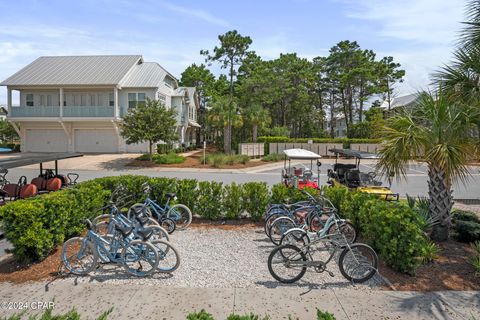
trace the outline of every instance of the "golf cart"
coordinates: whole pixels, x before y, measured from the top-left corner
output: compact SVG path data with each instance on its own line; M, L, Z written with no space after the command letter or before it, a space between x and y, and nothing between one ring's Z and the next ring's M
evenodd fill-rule
M288 149L283 151L285 155L284 165L284 169L282 169L282 182L287 186L302 189L308 187L319 189L319 185L320 169L321 163L319 160L321 156L308 150L302 149ZM291 167L291 160L310 160L310 167L301 164L297 167ZM316 166L317 175L313 176L314 164L314 160L316 160L315 164ZM288 167L287 164L287 159L288 161Z
M331 186L338 186L342 185L351 189L355 189L361 192L378 195L379 197L389 201L398 201L400 194L391 192L391 177L389 177L389 186L382 186L382 182L375 179L377 175L375 171L365 172L360 172L360 163L361 159L379 159L379 155L373 153L358 151L347 149L329 149L329 151L335 154L336 160L333 169L328 169L327 174L328 178L327 183ZM355 159L355 164L338 163L339 156Z

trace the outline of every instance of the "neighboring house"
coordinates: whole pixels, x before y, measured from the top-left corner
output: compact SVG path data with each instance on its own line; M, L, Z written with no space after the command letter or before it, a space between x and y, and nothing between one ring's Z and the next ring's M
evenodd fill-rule
M333 124L333 128L334 138L340 138L347 137L347 127L344 115L342 114L338 114L334 117ZM324 124L325 131L330 135L332 122L328 119L327 119ZM354 119L354 123L358 123L358 120Z
M120 135L121 118L127 111L148 98L161 100L167 108L174 108L177 112L177 130L179 137L178 143L188 145L195 142L193 133L199 126L196 120L198 105L197 95L194 88L179 87L177 79L155 62L144 62L141 55L114 55L110 56L58 56L40 57L4 81L0 85L7 86L7 118L16 129L21 139L21 150L29 152L73 152L96 153L147 152L148 143L128 145ZM12 90L19 91L20 106L12 106Z
M396 109L401 108L408 108L412 106L417 102L418 98L418 94L408 94L410 95L406 95L397 97L393 97L390 102L390 107L387 99L381 104L380 108L384 109L386 112L393 111Z

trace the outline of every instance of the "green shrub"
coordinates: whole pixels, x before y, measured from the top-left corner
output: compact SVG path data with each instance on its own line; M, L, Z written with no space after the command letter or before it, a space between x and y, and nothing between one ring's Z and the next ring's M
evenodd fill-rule
M199 312L196 312L188 314L186 319L189 320L214 320L213 316L207 312L203 309Z
M53 315L53 307L45 310L46 311L39 315L35 314L27 316L29 320L79 320L83 318L75 309L72 309L66 313L57 315ZM20 320L26 316L26 312L21 312L23 313L13 315L8 317L1 317L0 320ZM112 312L113 308L112 308L107 311L103 312L96 320L106 320L111 312Z
M436 255L436 247L432 247L430 242L421 229L423 222L418 214L405 203L401 202L389 202L365 193L353 192L341 188L324 188L325 194L339 210L340 215L351 220L361 235L363 241L371 245L386 264L401 272L414 274L416 268Z
M175 153L171 152L164 154L156 154L152 155L152 161L157 164L179 164L184 162L186 158ZM144 161L149 161L150 159L149 155L147 154L143 154L143 155L137 158L137 160Z
M470 259L470 263L474 269L475 273L475 276L480 276L480 241L477 241L473 243L472 242L471 246L474 252L473 256Z
M250 182L243 184L243 205L245 209L250 215L252 219L257 221L261 219L265 212L270 199L269 191L266 182Z
M324 312L318 309L317 310L317 320L336 320L335 316L332 314L328 312Z
M199 183L198 197L197 204L195 210L198 214L205 218L214 220L218 219L222 217L223 210L222 206L223 194L223 183L219 182L211 181L203 181Z
M274 162L281 161L285 159L285 155L283 154L277 154L273 153L275 154L269 154L263 157L262 156L262 161L270 162Z
M244 315L239 315L231 313L227 318L227 320L262 320L267 320L270 318L267 316L263 318L262 318L259 316L252 313Z
M480 224L476 222L472 221L468 221L458 220L455 222L455 226L456 236L457 240L463 242L473 242L479 240L480 240Z
M201 162L203 163L204 161L209 165L216 168L220 168L222 166L226 165L245 164L249 162L250 160L249 156L245 155L229 155L222 153L210 153L205 156L205 158L204 159L202 155Z
M456 209L456 210L453 211L453 217L454 221L459 221L457 220L465 221L469 221L473 222L480 223L480 219L477 214L474 213L469 211L461 210Z
M242 200L243 190L242 185L237 184L235 183L224 186L223 208L226 219L233 219L238 218L243 208L242 204Z

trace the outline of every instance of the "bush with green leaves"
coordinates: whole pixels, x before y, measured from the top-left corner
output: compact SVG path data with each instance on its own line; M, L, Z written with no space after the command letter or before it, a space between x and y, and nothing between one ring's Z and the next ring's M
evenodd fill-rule
M242 198L243 200L243 189L241 185L234 183L228 184L230 185L225 185L224 189L223 202L223 208L226 219L233 219L238 218L244 208Z
M186 319L189 320L214 320L213 316L209 313L202 309L202 310L198 312L194 312L187 315Z
M205 159L202 155L201 161L202 163L206 162L209 165L215 168L219 168L226 165L245 164L249 162L250 161L250 157L246 155L225 154L223 153L210 153L205 156Z
M79 320L84 318L74 309L71 310L63 314L53 315L53 307L45 310L42 314L38 314L29 315L28 318L30 320ZM26 314L25 311L21 313L17 314L7 317L1 317L0 320L20 320L25 318ZM107 316L113 311L113 307L100 315L96 320L105 320L109 317Z
M262 157L262 161L271 162L283 161L285 159L285 155L283 154L271 153L273 154L269 154Z
M156 163L157 164L179 164L184 162L186 158L177 154L173 152L168 152L170 153L162 154L153 154L152 157L152 162ZM150 161L150 155L148 154L143 154L143 155L137 158L137 160L144 161Z
M221 218L224 214L222 203L223 201L223 182L207 181L203 181L199 182L199 186L197 202L195 208L195 212L207 219L216 220Z
M335 316L331 313L322 311L318 309L317 310L317 320L336 320Z
M474 269L475 273L475 276L480 276L480 241L477 241L473 243L472 242L471 246L474 252L473 256L470 259L470 263Z
M340 215L351 220L361 235L363 241L371 245L386 264L401 272L414 274L417 267L436 256L436 247L432 245L422 228L424 222L418 214L404 202L391 202L383 200L375 196L364 193L351 191L343 187L324 188L325 194L339 210Z
M453 214L453 223L455 232L455 236L458 241L465 242L469 242L480 241L480 219L475 213L467 211L459 210L455 210Z
M265 182L250 182L243 184L243 194L242 196L243 206L253 220L258 221L261 219L265 212L267 207L270 200L270 195L269 190Z

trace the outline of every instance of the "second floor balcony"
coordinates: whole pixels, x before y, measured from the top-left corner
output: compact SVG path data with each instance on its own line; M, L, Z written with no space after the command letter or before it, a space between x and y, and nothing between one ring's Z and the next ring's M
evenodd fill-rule
M111 106L55 106L15 106L10 108L8 116L10 118L115 118L115 107ZM117 116L122 116L122 108L120 108L120 114Z

